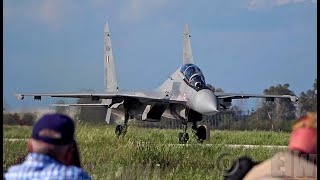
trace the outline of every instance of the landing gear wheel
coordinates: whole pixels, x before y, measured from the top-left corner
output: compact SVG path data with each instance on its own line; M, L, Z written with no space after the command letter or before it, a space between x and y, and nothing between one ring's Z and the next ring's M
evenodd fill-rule
M180 132L179 135L179 143L183 144L187 143L188 139L189 141L189 136L187 132Z
M121 125L117 125L115 130L115 134L119 137L121 135L125 135L126 131L127 128L125 126Z
M198 137L197 142L199 143L203 143L204 140L203 139L199 139Z
M198 127L195 134L197 136L197 140L200 144L201 143L206 139L206 131L207 131L205 127L206 126L202 126L202 125Z
M123 105L124 107L124 112L125 116L124 123L123 125L117 125L115 130L115 134L119 137L122 135L124 136L126 134L128 125L129 117L130 117L128 111L128 102L125 101Z

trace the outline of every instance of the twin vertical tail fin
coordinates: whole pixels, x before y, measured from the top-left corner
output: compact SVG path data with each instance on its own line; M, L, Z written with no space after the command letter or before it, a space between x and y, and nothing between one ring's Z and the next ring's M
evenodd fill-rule
M111 41L109 28L108 23L106 23L104 29L104 63L105 79L104 77L105 85L105 92L112 91L117 91L118 89L116 74L113 55ZM191 36L189 32L188 24L185 24L183 35L183 64L185 64L194 63L192 53L190 38Z
M194 63L192 53L190 38L191 36L189 33L189 31L188 24L185 24L183 35L183 64L192 64Z
M104 72L105 92L113 91L117 91L118 89L116 74L114 61L111 43L110 33L108 23L106 23L104 29ZM192 64L194 63L192 53L190 38L191 36L189 33L188 25L186 24L184 28L183 37L183 64ZM110 122L111 113L111 109L107 107L107 112L105 121L109 124ZM110 104L112 103L112 99L105 99L101 101L104 104Z
M185 24L183 34L183 64L194 64L192 53L190 38L191 36L189 32L188 24ZM166 88L170 87L169 88L173 87L173 84L174 82L172 78L173 77L175 73L174 73L158 88L162 91L169 91L171 90Z
M109 28L108 23L106 23L104 29L104 65L105 71L104 69L105 77L104 79L105 83L105 91L117 91L118 87L117 83L116 74L115 68L113 55L111 41Z
M104 29L104 73L105 92L112 91L117 91L118 89L116 74L114 61L112 49L110 34L108 23L106 23ZM110 121L111 115L111 110L113 109L107 108L107 111L105 120L109 125ZM112 99L103 99L102 102L104 104L110 104L112 103Z

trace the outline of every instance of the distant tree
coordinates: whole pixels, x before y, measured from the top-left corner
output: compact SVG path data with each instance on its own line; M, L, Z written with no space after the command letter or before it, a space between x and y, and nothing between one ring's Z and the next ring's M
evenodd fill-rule
M254 114L253 112L253 116L257 117L258 121L260 119L268 120L266 119L275 119L280 120L278 119L287 120L291 120L295 118L295 107L293 103L288 99L275 99L274 103L268 102L263 102L261 108L258 108ZM288 84L284 84L282 85L280 84L276 86L272 86L269 88L264 90L264 94L269 95L286 95L284 94L291 95L295 95L294 92L289 89L290 85Z
M10 125L16 125L18 124L20 119L14 119L14 118L13 114L7 113L5 114L3 114L3 124Z
M18 113L14 113L12 116L13 121L17 122L21 121L19 120L21 119L19 114Z
M234 105L230 107L229 110L230 111L234 114L241 114L243 112L240 106L238 105Z
M20 114L14 113L15 114L7 113L5 114L3 114L3 124L12 125L19 125L20 123L20 119L21 119L19 115Z
M218 88L214 91L217 92L224 92L224 91L222 88Z
M216 88L212 85L211 84L207 84L207 87L214 92L224 92L222 88Z
M302 116L306 114L309 111L317 111L317 80L316 78L313 84L313 89L310 89L305 92L307 93L303 92L301 93L299 98L298 105L298 116Z
M35 114L31 113L24 113L21 119L20 120L20 125L26 125L30 126L34 124L35 121L37 116Z

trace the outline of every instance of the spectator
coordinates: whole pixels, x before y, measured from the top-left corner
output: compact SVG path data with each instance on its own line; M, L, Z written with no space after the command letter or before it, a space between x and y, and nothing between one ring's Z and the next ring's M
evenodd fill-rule
M293 130L290 139L288 147L288 151L280 152L276 153L273 157L267 160L260 163L256 163L246 157L242 157L237 160L231 168L227 171L228 175L224 176L226 180L227 179L243 179L245 180L258 179L317 179L317 166L316 162L317 152L317 113L307 113L307 115L300 118L292 125ZM239 166L235 166L238 162Z
M9 168L7 173L5 173L4 178L9 180L10 179L82 179L91 179L89 175L81 168L80 157L75 139L75 126L73 120L67 116L59 114L47 114L40 118L39 120L34 126L31 137L28 142L28 150L29 152L24 162L18 165L13 166Z

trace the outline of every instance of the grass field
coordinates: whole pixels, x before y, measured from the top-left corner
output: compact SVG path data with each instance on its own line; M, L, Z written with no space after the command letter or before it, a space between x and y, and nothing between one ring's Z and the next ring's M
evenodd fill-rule
M181 146L169 145L177 143L179 130L149 129L138 128L130 126L125 137L117 138L114 133L114 126L103 124L92 125L84 124L77 124L76 136L80 150L82 165L87 172L95 179L223 179L224 170L237 158L243 156L248 156L257 161L261 161L270 157L280 149L258 147L253 149L245 148L231 148L225 145L230 144L274 145L288 145L289 133L280 132L258 131L211 131L211 139L203 143L213 144L213 146L201 146L191 137L188 144L196 144L193 146ZM24 156L27 152L27 145L26 141L7 141L6 138L24 139L30 137L32 128L31 127L9 126L3 125L3 170L5 171L12 165L22 161ZM188 132L191 136L191 131Z

